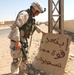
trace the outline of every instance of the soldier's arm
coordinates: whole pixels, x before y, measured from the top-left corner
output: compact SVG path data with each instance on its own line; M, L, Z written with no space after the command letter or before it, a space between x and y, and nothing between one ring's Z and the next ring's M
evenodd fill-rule
M22 27L22 25L26 23L29 17L28 13L25 11L21 11L23 12L19 13L16 19L15 23L18 27Z
M38 27L39 26L43 24L44 25L48 26L48 22L39 22L39 21L35 23Z
M11 30L10 37L9 38L15 41L20 41L20 36L19 27L22 27L24 23L25 24L27 22L28 18L29 17L27 12L24 11L19 14L18 15L14 23L11 27L12 31Z
M40 33L45 34L45 32L44 32L36 26L35 27L37 32Z

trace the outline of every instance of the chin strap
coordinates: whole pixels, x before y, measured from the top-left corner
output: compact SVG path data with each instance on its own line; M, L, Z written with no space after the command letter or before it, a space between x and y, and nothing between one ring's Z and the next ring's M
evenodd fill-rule
M43 8L45 9L42 11L43 14L46 10L46 8Z

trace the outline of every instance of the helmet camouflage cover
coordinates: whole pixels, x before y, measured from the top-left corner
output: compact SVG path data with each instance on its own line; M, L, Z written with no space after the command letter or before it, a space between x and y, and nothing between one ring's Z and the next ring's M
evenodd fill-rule
M40 12L41 14L43 12L43 8L41 4L38 2L33 2L31 6L36 10Z

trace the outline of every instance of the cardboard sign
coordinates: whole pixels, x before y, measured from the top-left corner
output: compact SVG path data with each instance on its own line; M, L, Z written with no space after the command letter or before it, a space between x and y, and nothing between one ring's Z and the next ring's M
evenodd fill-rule
M59 34L52 34L49 33L45 34L42 38L40 46L39 51L36 57L35 58L34 63L33 61L33 66L37 69L38 69L47 73L51 73L53 75L63 75L64 71L64 70L66 66L67 61L69 52L69 47L71 39L71 37L70 36L66 36Z

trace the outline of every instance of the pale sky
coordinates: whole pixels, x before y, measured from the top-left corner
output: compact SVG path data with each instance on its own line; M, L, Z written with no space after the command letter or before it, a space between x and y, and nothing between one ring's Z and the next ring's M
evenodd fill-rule
M19 11L28 9L30 6L32 2L36 1L40 2L43 6L44 7L47 9L45 13L43 14L41 14L38 16L36 18L37 21L47 21L48 19L48 0L0 0L0 21L4 21L15 20L17 15ZM64 0L64 20L70 20L74 19L74 0ZM57 1L59 0L55 0L53 1Z

